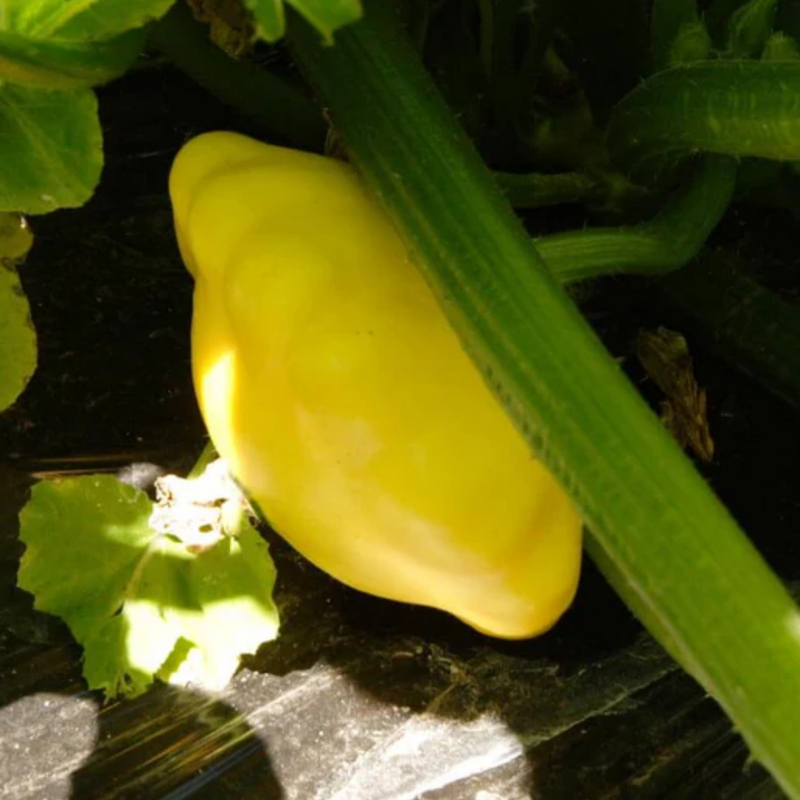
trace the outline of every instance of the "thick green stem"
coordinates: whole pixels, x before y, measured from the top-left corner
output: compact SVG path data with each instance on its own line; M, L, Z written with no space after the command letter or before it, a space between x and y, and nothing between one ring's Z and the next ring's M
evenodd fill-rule
M683 663L723 705L754 750L788 792L800 799L800 616L789 595L619 369L551 275L478 156L441 99L400 30L383 13L380 2L366 2L366 19L337 33L336 46L326 48L306 25L293 17L289 39L297 60L317 88L353 160L397 224L467 350L516 425L573 497L592 532L593 544L633 606Z
M701 62L664 71L656 74L627 95L614 109L607 134L609 151L613 159L637 177L648 180L688 153L707 152L738 157L752 156L780 160L800 160L800 62L730 61Z
M627 272L658 274L679 269L689 262L699 251L727 208L735 188L736 164L733 159L717 156L705 156L697 173L684 191L678 193L653 220L633 227L593 228L543 236L536 241L537 250L555 276L563 283L614 273Z
M266 131L302 148L317 150L323 146L327 127L318 108L302 90L248 62L234 60L210 42L207 27L195 20L187 4L181 0L160 20L150 28L149 40L152 45L171 59L176 66L209 92L239 112L248 116Z

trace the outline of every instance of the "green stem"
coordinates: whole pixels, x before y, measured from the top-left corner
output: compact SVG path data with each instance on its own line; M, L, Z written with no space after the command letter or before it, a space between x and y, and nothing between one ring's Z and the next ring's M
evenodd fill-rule
M525 174L516 174L496 171L493 173L498 185L512 207L520 209L529 209L574 202L583 202L599 200L604 196L604 185L588 173L570 172L554 174L533 173Z
M365 20L338 32L336 46L326 48L309 28L293 15L289 39L297 61L316 87L357 167L394 219L466 349L534 451L559 478L584 515L596 550L635 610L725 708L759 757L793 797L800 798L800 615L787 592L611 358L543 264L532 243L424 71L409 43L377 2L367 1Z
M733 159L708 155L702 161L697 174L684 191L678 193L653 220L633 227L593 228L543 236L535 241L537 250L557 279L563 283L614 273L629 272L648 274L658 274L679 269L695 257L727 209L735 187L737 167Z
M208 466L219 457L213 443L209 440L206 444L200 455L187 476L187 479L195 479L201 476Z
M672 163L692 152L709 152L738 157L753 156L779 160L800 160L800 63L785 63L733 60L701 62L664 71L656 74L627 95L614 110L606 136L612 159L638 177L650 180Z
M268 132L305 149L320 150L324 143L327 127L316 105L298 88L250 63L233 59L210 42L207 27L196 21L186 2L177 2L167 14L150 28L149 39L152 45L171 59L175 65L206 90L239 112L248 116Z

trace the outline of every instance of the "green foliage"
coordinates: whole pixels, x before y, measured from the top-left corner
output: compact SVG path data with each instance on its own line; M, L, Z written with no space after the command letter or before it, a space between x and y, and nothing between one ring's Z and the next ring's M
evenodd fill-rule
M139 54L143 40L142 25L166 12L174 0L49 0L13 0L5 3L0 21L0 79L24 85L54 89L86 88L104 83L125 71Z
M0 30L0 74L3 80L27 86L51 89L79 89L98 85L108 81L125 71L137 56L143 40L137 32L125 34L108 41L94 42L78 42L45 40L37 41L8 30Z
M98 117L96 97L91 90L53 91L6 84L0 88L0 136L3 143L3 158L0 162L0 211L20 210L30 214L43 214L57 209L81 206L90 197L99 180L103 164L102 134Z
M121 74L134 62L144 44L143 24L165 13L174 0L11 0L5 3L0 21L0 130L4 151L0 166L0 210L38 214L64 207L77 207L87 202L97 184L102 168L102 140L95 99L90 89Z
M257 24L257 34L267 42L274 42L282 38L285 32L285 15L284 2L299 12L322 34L326 41L331 42L334 32L339 28L360 18L362 13L361 0L244 0L245 5L252 11Z
M55 482L44 481L33 487L31 499L20 514L21 538L26 547L18 575L19 586L35 596L35 608L62 617L85 652L84 673L90 688L103 690L107 697L136 696L151 684L156 674L165 680L217 689L224 687L237 668L240 654L255 652L259 645L276 637L278 626L277 611L270 597L276 574L265 543L239 513L224 513L220 529L204 533L204 526L181 518L183 509L167 519L153 516L154 506L145 494L108 476L90 476ZM206 485L202 479L183 482L202 494Z
M0 214L0 412L15 402L35 370L37 358L36 334L31 321L29 305L20 284L15 266L26 254L32 243L32 236L28 227L17 214Z

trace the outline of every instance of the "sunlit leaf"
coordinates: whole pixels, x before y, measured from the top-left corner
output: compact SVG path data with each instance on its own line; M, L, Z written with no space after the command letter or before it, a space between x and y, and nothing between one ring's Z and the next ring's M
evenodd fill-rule
M226 537L214 547L198 556L189 567L189 586L203 613L198 613L176 605L169 612L170 617L194 645L177 668L162 670L160 677L172 683L199 685L214 689L222 689L237 669L240 654L255 652L261 644L276 638L278 631L278 615L271 598L276 572L266 544L252 527L245 524L237 537ZM235 594L230 593L233 586L236 590Z
M278 617L271 595L276 575L266 545L246 522L231 536L223 533L212 539L209 547L196 547L149 525L154 506L145 494L109 476L88 476L56 482L41 482L33 488L31 499L20 514L20 537L27 547L18 574L18 585L35 596L35 608L62 617L85 652L84 673L90 688L103 690L108 697L140 694L152 683L156 674L173 682L199 685L217 689L224 687L238 667L240 654L255 652L259 645L277 635Z

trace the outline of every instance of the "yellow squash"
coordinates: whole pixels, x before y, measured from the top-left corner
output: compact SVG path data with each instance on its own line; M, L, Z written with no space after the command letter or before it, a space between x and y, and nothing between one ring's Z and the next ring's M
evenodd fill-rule
M169 179L177 233L183 259L194 277L193 373L200 406L215 446L277 531L312 562L344 583L378 596L445 609L479 630L501 637L520 638L544 632L562 615L574 596L580 565L581 522L570 501L509 422L463 350L385 213L349 165L324 157L271 146L231 133L210 133L190 141L178 155Z

